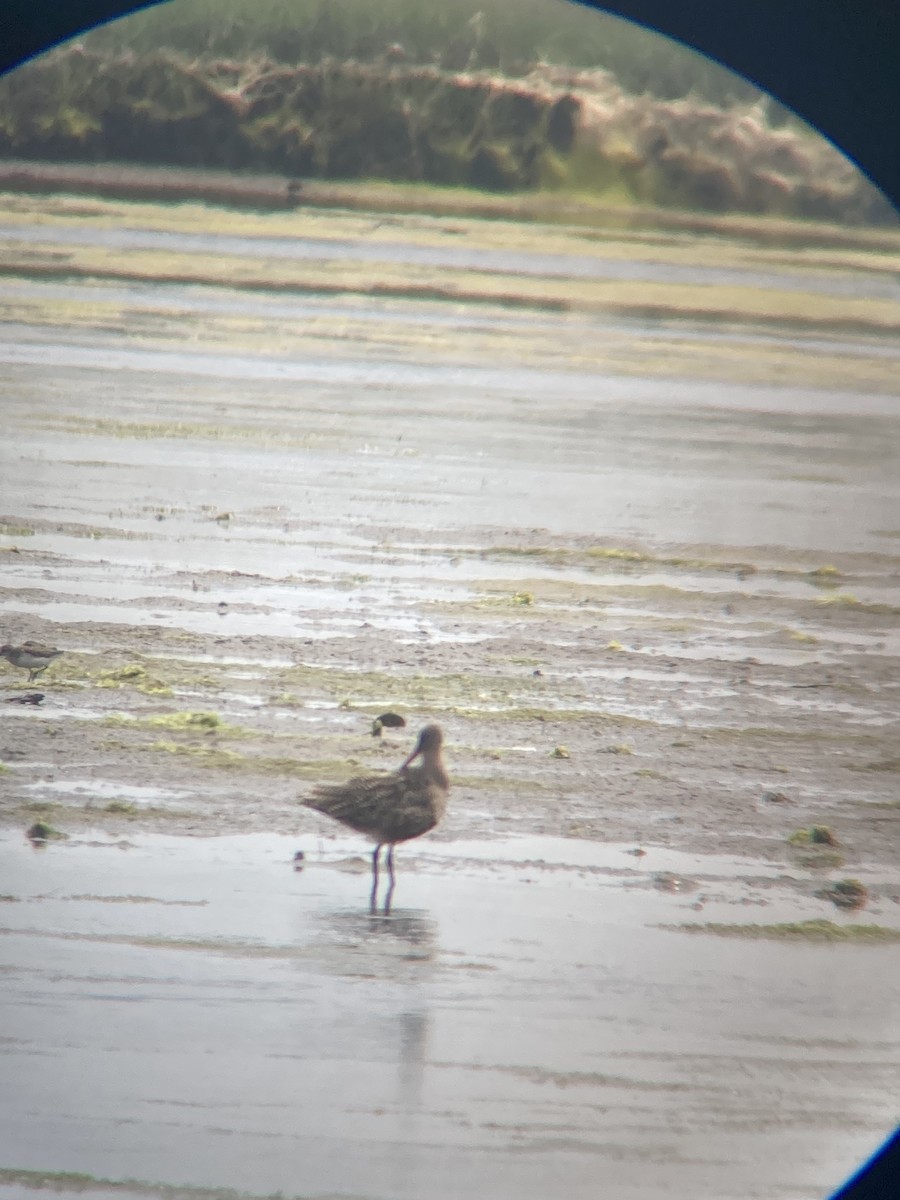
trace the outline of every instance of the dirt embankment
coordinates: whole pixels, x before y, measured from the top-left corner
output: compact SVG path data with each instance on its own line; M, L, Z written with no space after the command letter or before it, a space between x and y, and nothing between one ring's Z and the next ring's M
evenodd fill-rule
M864 223L894 223L897 217L885 199L824 140L792 128L772 129L761 106L722 107L689 98L673 101L628 94L608 72L538 65L522 77L506 78L490 70L457 70L406 61L401 49L388 47L376 62L325 60L293 66L258 57L251 60L188 60L168 50L145 54L98 51L75 45L55 52L0 81L0 154L38 160L114 161L278 173L293 178L386 179L509 191L546 187L607 193L611 198L718 212L738 211Z

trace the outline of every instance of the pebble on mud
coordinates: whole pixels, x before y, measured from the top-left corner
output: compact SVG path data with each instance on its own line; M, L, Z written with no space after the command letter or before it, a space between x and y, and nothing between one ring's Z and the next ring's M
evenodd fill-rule
M43 821L36 821L26 832L26 837L34 844L43 844L51 840L67 839L68 835L52 826L48 823Z

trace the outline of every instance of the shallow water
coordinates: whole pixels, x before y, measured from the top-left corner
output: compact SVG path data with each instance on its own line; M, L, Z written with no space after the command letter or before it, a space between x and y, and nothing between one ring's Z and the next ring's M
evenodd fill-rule
M307 847L307 869L290 869L297 840L263 836L216 839L145 837L117 842L100 835L34 852L19 836L0 841L6 902L3 915L5 1077L0 1159L21 1169L78 1170L90 1175L184 1185L237 1187L240 1192L440 1198L487 1186L497 1198L547 1196L563 1183L570 1195L595 1195L595 1165L602 1160L606 1187L627 1198L695 1194L723 1196L816 1194L873 1145L869 1129L892 1119L886 1049L894 1047L897 977L881 970L898 950L699 939L661 926L701 919L777 918L784 902L774 873L752 863L656 852L636 860L621 846L586 855L579 843L535 838L404 850L395 909L389 918L365 913L366 871L335 869L357 863L347 838ZM661 892L654 877L680 870L684 887Z

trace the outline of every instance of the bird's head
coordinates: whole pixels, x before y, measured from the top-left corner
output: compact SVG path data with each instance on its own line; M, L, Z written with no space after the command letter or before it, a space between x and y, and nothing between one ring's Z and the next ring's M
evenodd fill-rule
M425 726L420 732L416 744L412 752L401 766L401 771L407 767L417 758L421 756L425 758L432 757L439 754L443 740L442 730L437 724Z

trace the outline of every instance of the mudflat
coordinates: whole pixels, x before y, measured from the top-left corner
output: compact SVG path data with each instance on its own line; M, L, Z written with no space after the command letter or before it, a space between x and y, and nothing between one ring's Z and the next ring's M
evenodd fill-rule
M27 1186L81 1194L171 1194L410 1196L594 1194L793 1197L826 1193L892 1129L897 1088L900 581L897 255L886 248L772 249L766 237L628 234L530 223L324 210L270 215L70 197L3 197L3 411L0 609L4 641L40 640L65 651L34 683L1 661L0 803L6 1055L0 1197ZM428 838L400 848L394 913L367 912L366 844L297 805L311 786L400 765L421 725L437 719L444 729L452 786L448 816ZM408 721L373 738L372 720L389 708ZM866 904L849 909L837 884L860 882Z

